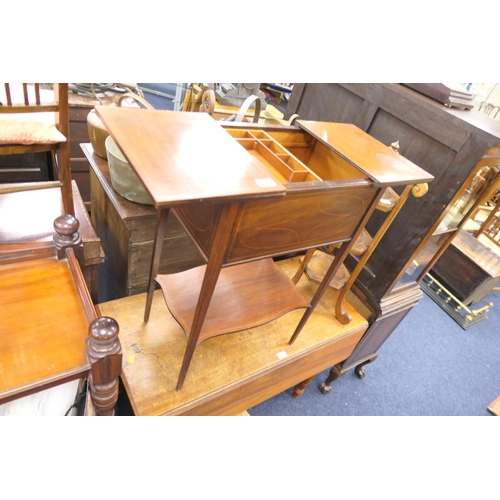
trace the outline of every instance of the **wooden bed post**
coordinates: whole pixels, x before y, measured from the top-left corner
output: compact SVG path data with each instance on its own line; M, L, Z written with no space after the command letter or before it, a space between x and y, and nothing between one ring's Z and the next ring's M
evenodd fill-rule
M112 318L104 316L94 320L89 327L89 338L87 341L87 349L89 360L92 365L89 376L89 381L91 396L96 412L100 416L113 416L118 397L118 378L121 373L122 359L122 351L118 336L119 330L118 323Z

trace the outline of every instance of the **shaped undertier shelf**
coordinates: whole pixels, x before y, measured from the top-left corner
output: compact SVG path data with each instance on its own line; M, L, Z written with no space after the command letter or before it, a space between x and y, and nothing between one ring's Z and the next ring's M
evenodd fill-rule
M265 259L243 264L222 268L197 344L214 336L253 328L271 321L295 309L309 307L309 302L298 291L293 283L274 263L272 259ZM179 273L167 275L158 275L156 281L160 284L167 306L188 337L199 298L199 294L206 269L205 265Z

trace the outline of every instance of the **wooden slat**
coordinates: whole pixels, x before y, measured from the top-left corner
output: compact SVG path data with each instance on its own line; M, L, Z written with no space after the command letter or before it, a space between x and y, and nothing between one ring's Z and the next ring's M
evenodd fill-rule
M97 318L97 314L96 312L82 273L81 268L72 248L66 249L66 254L69 268L78 292L82 306L89 324Z
M30 105L29 102L28 92L28 88L26 83L23 83L23 89L24 101L25 105L29 106Z
M12 104L10 89L10 85L7 83L4 84L6 96L7 101L7 105L9 106L13 105Z
M6 106L1 106L0 111L3 113L22 113L45 112L56 112L59 108L58 103L53 102L38 105L30 104L17 104L13 105L10 103Z
M39 83L35 83L34 86L35 90L35 94L36 104L39 105L41 104L40 93L40 85Z

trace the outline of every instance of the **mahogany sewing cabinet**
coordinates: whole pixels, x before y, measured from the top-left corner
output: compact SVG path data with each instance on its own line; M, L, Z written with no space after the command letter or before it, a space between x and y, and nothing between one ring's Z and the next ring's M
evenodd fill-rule
M115 108L101 106L96 108L97 113L148 191L158 211L157 225L144 320L149 320L155 281L160 284L168 307L185 332L188 340L177 388L181 389L196 346L212 337L257 327L295 309L306 309L290 340L294 341L314 310L331 279L340 266L388 187L412 185L432 181L432 176L352 125L299 121L299 127L267 132L259 128L235 127L225 129L206 114ZM332 244L341 244L324 279L310 302L300 295L292 281L279 271L271 258L294 251ZM158 270L170 209L176 216L208 264L181 273L161 275Z

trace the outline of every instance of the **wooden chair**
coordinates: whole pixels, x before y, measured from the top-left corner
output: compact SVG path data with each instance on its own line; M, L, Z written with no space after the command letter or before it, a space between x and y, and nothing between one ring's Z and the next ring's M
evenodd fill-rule
M82 259L83 245L78 230L79 222L72 215L64 215L57 218L54 224L55 233L52 241L30 241L0 246L0 314L2 318L0 325L0 405L75 380L88 378L92 402L97 415L113 415L118 395L118 378L121 372L121 348L118 336L118 324L110 317L98 317L85 284L78 259Z
M40 84L13 84L5 83L0 99L0 155L17 155L21 154L47 152L51 154L53 166L63 193L64 213L75 215L71 183L69 128L68 83L54 83L53 92L43 93ZM50 184L43 183L32 187L41 188Z
M487 218L481 225L479 229L474 233L474 237L485 244L500 255L500 199L492 208Z

